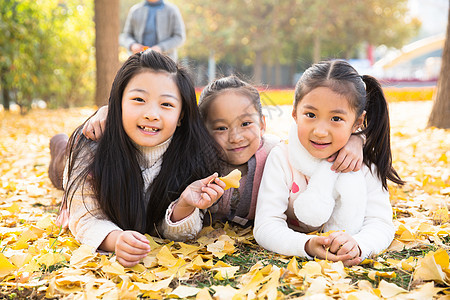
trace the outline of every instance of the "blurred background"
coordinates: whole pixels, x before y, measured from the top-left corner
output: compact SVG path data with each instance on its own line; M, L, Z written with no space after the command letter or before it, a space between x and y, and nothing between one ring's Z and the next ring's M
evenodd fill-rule
M186 27L187 40L179 49L179 62L189 67L199 89L212 79L223 75L236 74L256 85L271 89L292 89L302 72L313 63L320 60L337 58L349 60L361 74L371 74L381 80L385 86L408 87L436 86L441 65L449 7L449 0L329 0L325 1L305 0L231 0L224 1L192 0L187 1L170 0L180 8ZM117 41L119 32L113 37L108 37L113 46L96 57L96 25L116 27L121 32L130 7L140 0L116 0L112 1L82 0L2 0L0 7L0 109L4 110L16 105L25 110L31 107L68 107L106 103L107 96L96 94L98 80L96 59L102 59L108 53L117 58L118 63L112 71L106 71L113 77L117 68L128 56L126 49L120 48ZM95 9L107 9L118 3L118 18L104 21L95 18Z

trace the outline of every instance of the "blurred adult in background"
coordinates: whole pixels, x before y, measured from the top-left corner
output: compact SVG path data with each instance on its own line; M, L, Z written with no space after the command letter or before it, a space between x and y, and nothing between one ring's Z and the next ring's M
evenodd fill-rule
M165 0L145 0L131 7L124 26L123 32L120 36L120 44L133 53L140 52L149 48L166 54L176 61L177 59L177 52L176 48L182 45L185 40L185 26L180 12L177 6Z

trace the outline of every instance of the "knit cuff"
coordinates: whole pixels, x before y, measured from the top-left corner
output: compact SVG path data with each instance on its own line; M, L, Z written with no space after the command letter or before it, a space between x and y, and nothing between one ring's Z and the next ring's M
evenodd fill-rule
M304 241L303 240L300 244L300 256L303 257L304 257L309 260L313 260L314 258L315 257L311 257L306 251L306 243L314 236L308 236L309 238Z
M360 256L362 259L363 260L370 257L373 253L374 254L370 246L365 244L363 240L362 240L357 236L353 236L353 237L356 241L361 251L361 255Z
M115 224L111 222L108 221L101 224L96 225L95 230L95 232L86 232L86 234L79 240L83 243L81 244L86 244L93 247L93 252L97 251L101 244L112 231L123 231L122 229Z
M171 221L171 217L175 206L178 201L178 199L170 204L166 212L165 219L163 225L163 236L168 239L175 240L183 240L194 239L199 232L201 231L202 227L202 219L200 215L200 210L197 208L188 216L181 220L176 222Z

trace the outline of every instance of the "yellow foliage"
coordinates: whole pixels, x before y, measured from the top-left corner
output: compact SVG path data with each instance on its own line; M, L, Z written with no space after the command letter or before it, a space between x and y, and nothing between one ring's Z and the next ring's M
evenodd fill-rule
M394 167L407 182L403 188L391 185L389 189L394 213L395 239L385 254L365 260L363 264L349 268L338 262L318 260L299 263L299 258L276 255L267 251L268 262L254 261L245 272L239 260L247 254L241 253L242 245L257 249L252 234L252 228L238 228L229 224L204 228L196 240L183 243L169 241L146 235L152 251L134 268L125 268L118 263L114 254L93 252L91 247L79 244L67 230L60 230L54 223L62 192L53 188L46 174L49 161L48 140L54 133L71 131L93 112L93 108L47 111L32 111L27 117L3 112L0 130L0 250L0 273L2 289L12 290L18 287L39 290L48 297L70 297L78 299L134 299L140 295L154 299L178 298L215 299L276 299L314 296L322 299L368 299L389 298L432 299L445 286L449 287L449 238L450 168L448 158L450 154L450 131L425 127L431 102L406 102L414 99L429 100L431 90L393 89L384 90L390 102L393 161ZM291 112L289 107L275 108L283 114L278 118L268 118L268 130L282 137L286 135ZM292 103L292 91L267 91L261 96L265 103ZM430 246L437 250L429 252L424 257L412 255L400 258L381 258L386 254L407 249L421 249L429 251ZM398 274L411 274L414 283L406 289L395 284ZM230 285L199 288L195 283L209 281L235 282L234 288ZM375 287L367 280L352 284L355 274L366 276L376 282ZM239 184L239 178L226 186ZM252 250L261 257L263 253ZM281 293L286 288L290 294Z

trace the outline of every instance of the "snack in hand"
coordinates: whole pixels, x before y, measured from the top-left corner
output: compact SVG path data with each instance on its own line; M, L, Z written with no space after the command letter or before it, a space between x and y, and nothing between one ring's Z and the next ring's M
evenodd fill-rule
M239 169L235 169L232 171L227 175L223 177L220 177L218 178L226 184L224 190L226 190L230 188L239 188L240 184L239 182L241 178L241 171L237 170Z

